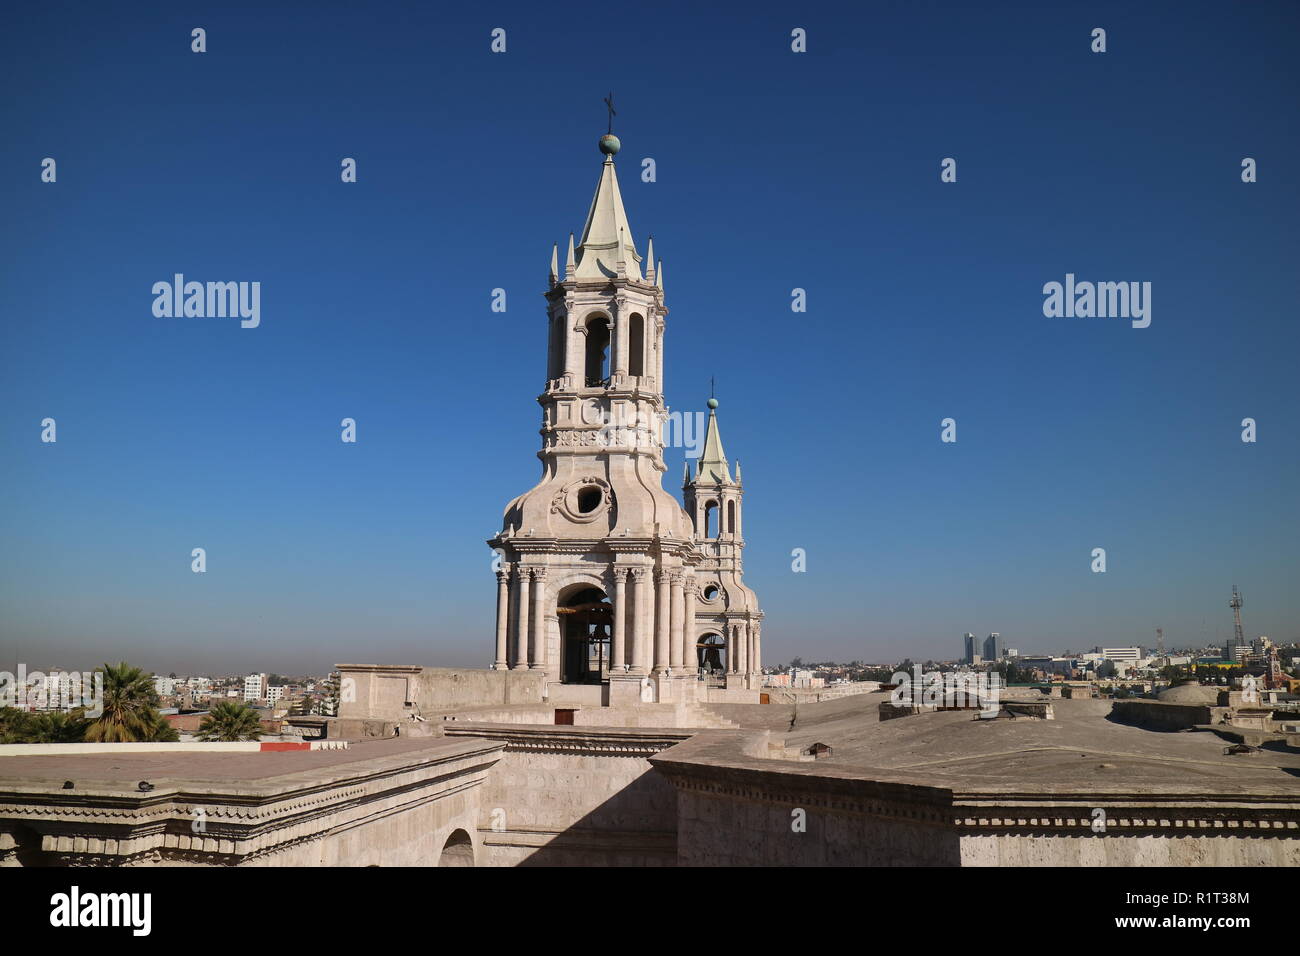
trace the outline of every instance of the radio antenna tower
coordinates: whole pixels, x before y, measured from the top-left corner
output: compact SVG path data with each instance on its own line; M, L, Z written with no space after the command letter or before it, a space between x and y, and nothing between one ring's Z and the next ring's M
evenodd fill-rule
M1243 603L1235 583L1232 587L1232 597L1230 602L1230 606L1233 610L1234 614L1234 624L1235 646L1239 647L1246 645L1240 611Z

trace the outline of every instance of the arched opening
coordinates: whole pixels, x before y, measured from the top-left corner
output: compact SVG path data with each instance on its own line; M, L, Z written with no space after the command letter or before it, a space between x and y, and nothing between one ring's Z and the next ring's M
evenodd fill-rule
M629 374L633 376L644 376L644 320L642 315L633 313L630 318L629 325Z
M717 633L711 633L701 636L697 642L698 665L704 672L705 679L725 681L727 664L725 639Z
M464 829L457 829L448 838L443 848L438 863L438 867L471 867L475 866L472 839Z
M561 682L571 684L598 684L608 679L608 672L613 620L612 608L603 591L596 587L583 586L561 600L557 608L557 616L561 622L562 640L562 663Z
M715 501L710 501L705 504L704 519L704 537L707 539L715 539L718 535L718 530L717 526L718 518L718 503Z
M730 534L736 534L736 504L734 500L730 500L727 504L726 531Z
M552 320L551 329L548 368L548 379L552 380L560 378L565 372L565 336L566 320L563 315L557 315Z
M607 318L597 315L588 319L586 325L586 352L585 373L586 387L603 387L609 378L608 361L608 349L610 341L610 334Z

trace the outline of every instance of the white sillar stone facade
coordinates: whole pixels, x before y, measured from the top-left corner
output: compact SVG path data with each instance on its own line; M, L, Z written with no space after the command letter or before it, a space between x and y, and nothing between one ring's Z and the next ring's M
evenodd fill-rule
M501 532L487 543L499 553L495 669L544 670L549 685L589 685L585 700L607 704L702 700L701 663L732 688L758 687L761 664L760 620L757 597L741 581L741 488L738 471L734 481L722 452L713 399L704 451L686 487L687 510L663 486L664 465L661 424L668 412L662 391L666 318L662 263L655 263L652 239L644 258L637 250L620 195L613 157L618 140L605 136L600 179L578 244L571 234L562 273L558 247L553 251L549 279L546 387L538 399L542 409L541 480L506 506Z

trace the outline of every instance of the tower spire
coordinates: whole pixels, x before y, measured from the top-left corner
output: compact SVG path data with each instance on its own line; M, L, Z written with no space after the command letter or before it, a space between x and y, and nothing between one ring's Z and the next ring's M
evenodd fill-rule
M700 457L697 469L697 480L731 483L731 479L728 464L722 444L716 417L716 410L720 404L716 398L710 397L707 404L710 410L703 451Z
M642 280L641 264L642 258L636 251L634 238L627 218L618 184L613 157L621 147L619 140L610 133L600 139L600 150L605 156L601 174L578 245L575 277L579 279L604 279L618 277L620 260L625 260L627 277L637 280Z

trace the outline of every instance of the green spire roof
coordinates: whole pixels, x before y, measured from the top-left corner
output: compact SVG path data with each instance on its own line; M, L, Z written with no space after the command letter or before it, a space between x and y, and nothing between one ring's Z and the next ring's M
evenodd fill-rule
M696 481L731 483L731 479L728 464L722 444L716 417L717 400L710 398L709 403L710 410L703 451L697 464Z
M577 250L576 279L611 278L619 274L621 264L628 278L642 279L641 258L636 249L619 190L612 154L607 154Z

